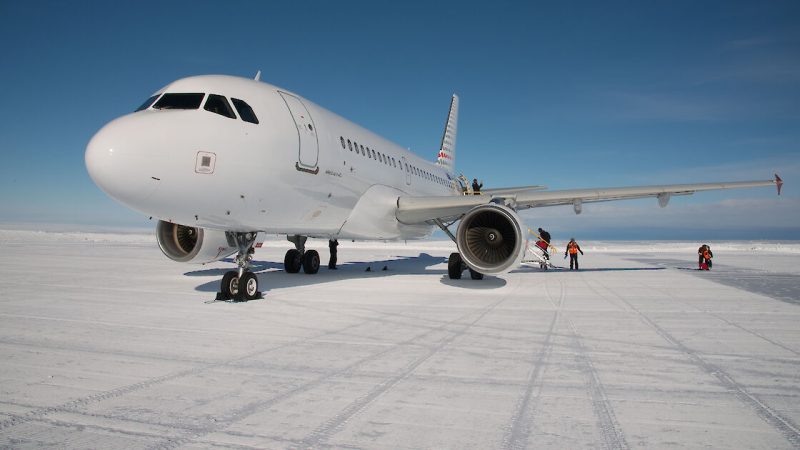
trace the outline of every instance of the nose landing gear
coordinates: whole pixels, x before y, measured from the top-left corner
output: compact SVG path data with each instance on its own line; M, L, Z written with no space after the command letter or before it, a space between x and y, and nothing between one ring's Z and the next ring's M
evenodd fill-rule
M222 279L220 290L217 294L216 300L227 300L240 301L251 300L261 298L261 292L258 291L258 280L257 275L249 271L254 251L253 245L256 239L257 233L235 233L235 238L239 251L235 259L238 266L238 271L230 271L226 272Z

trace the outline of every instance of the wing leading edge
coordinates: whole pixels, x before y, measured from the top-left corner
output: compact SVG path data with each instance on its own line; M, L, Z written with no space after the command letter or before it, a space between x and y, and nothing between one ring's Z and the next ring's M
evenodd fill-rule
M689 195L699 191L745 188L767 186L777 186L779 195L783 181L776 175L774 180L665 185L655 186L621 187L608 188L535 191L528 189L512 190L496 190L503 193L466 196L418 197L398 197L396 217L401 223L413 224L436 220L452 220L458 218L474 207L494 201L500 201L511 205L517 210L538 207L564 205L573 205L577 214L581 212L581 204L598 202L651 197L657 197L661 206L666 206L671 195Z

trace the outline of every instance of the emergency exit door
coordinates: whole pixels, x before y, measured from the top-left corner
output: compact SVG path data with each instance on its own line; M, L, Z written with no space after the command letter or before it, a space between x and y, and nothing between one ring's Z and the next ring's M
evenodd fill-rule
M279 92L286 104L288 108L296 126L298 134L298 159L295 166L299 170L315 174L319 172L318 161L319 147L316 127L306 107L298 97L284 92Z

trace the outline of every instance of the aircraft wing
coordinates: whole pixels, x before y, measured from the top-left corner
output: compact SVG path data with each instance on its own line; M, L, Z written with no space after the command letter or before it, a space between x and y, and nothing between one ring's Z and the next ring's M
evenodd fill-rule
M689 195L699 191L744 188L777 185L779 195L783 181L776 175L774 180L665 185L651 186L625 187L539 191L523 188L517 191L500 189L495 194L488 191L480 195L428 197L398 197L396 217L401 223L412 224L435 220L455 220L474 207L494 201L510 204L518 210L537 207L564 205L573 205L577 214L581 211L581 204L586 203L650 197L657 197L660 205L664 208L672 195Z

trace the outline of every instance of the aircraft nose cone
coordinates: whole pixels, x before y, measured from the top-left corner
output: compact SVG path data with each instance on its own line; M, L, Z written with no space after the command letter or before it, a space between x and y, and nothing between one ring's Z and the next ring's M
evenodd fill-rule
M111 122L95 134L88 144L85 153L85 162L88 173L97 186L113 198L136 209L140 209L138 203L147 198L157 187L158 180L148 175L145 169L148 162L146 156L141 149L136 148L136 135L130 133L131 129L129 122L125 117Z

